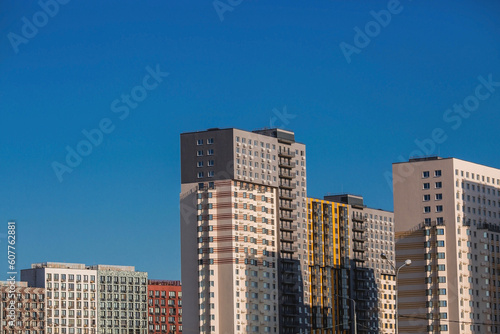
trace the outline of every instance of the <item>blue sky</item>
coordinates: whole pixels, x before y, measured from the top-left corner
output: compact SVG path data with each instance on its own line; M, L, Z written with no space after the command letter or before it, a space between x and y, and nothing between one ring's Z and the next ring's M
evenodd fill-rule
M435 129L442 129L446 139L427 153L460 158L500 168L498 129L500 121L500 87L493 86L489 95L466 116L446 112L455 104L472 101L480 77L500 82L500 3L496 1L402 1L397 5L390 1L257 1L221 0L218 4L225 9L222 22L211 0L181 1L72 1L48 8L52 16L38 13L43 10L38 2L7 0L0 2L0 196L1 244L6 245L7 220L16 219L18 228L18 268L26 268L33 262L49 261L135 265L137 269L149 272L151 278L180 279L179 208L180 176L179 133L215 127L235 127L250 130L275 125L295 131L297 140L307 144L309 196L320 197L327 193L349 192L364 195L366 205L392 210L392 193L384 174L391 171L391 163L405 159L418 147L414 141L426 141ZM53 169L54 161L64 165L68 147L74 149L85 138L81 131L96 129L104 119L112 129L70 172L63 172L61 183ZM110 105L130 93L146 93L125 118ZM369 34L348 62L340 47L342 42L355 47L356 27ZM389 23L377 30L371 11L379 11L393 9ZM144 76L157 70L170 73L156 82L150 77L146 83L157 87L144 90ZM35 32L28 27L36 21L39 26Z

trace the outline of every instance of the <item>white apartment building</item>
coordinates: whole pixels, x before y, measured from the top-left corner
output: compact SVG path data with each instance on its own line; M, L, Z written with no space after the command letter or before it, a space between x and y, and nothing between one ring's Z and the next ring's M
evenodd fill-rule
M32 264L31 269L21 270L21 281L26 281L29 287L36 287L45 288L45 334L95 334L97 329L97 307L96 294L97 285L96 280L97 272L86 268L84 264L57 263L48 262Z
M378 332L381 334L389 334L394 332L396 315L394 269L391 264L395 265L395 259L394 216L394 212L365 207L363 211L365 222L367 241L364 243L367 245L366 252L366 267L371 268L374 272L376 287L378 294L377 298L378 302L377 308L378 312ZM386 254L387 260L382 257L382 254Z
M399 265L407 258L412 260L412 265L401 270L398 283L399 291L400 333L498 333L500 325L500 272L500 170L454 158L429 158L411 159L407 162L393 164L394 206L395 212L397 261Z

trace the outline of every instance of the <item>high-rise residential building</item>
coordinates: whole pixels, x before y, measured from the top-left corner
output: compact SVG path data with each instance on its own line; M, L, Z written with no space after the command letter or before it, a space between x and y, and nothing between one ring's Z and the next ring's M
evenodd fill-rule
M337 281L332 285L337 286L336 300L338 316L335 325L342 330L353 330L353 321L356 319L358 333L392 333L395 327L395 280L388 277L395 274L391 263L395 260L394 233L394 213L385 210L370 208L364 205L364 201L362 196L347 194L325 196L323 200L312 200L311 206L312 222L313 236L317 232L313 222L323 215L323 219L335 219L334 224L338 230L337 245L340 251L340 268L337 277ZM327 249L320 245L312 249L312 256L321 260L322 250ZM357 311L354 318L354 307ZM332 209L335 215L331 215Z
M45 289L39 288L28 287L27 282L16 282L14 286L9 282L0 282L1 307L0 316L0 332L6 334L22 334L26 333L35 334L44 334L45 326ZM11 307L11 301L15 303Z
M308 246L310 251L309 268L309 273L306 277L310 288L310 295L311 333L318 334L331 333L334 328L336 333L348 333L353 327L349 320L354 307L350 304L349 283L350 253L348 224L349 214L347 204L331 202L325 200L308 198Z
M306 164L305 145L296 142L293 132L277 129L268 129L251 132L230 128L181 134L181 226L184 327L184 332L239 333L269 332L274 333L309 333L309 288L306 278L309 270L306 228Z
M21 281L27 282L29 287L45 288L45 334L95 334L97 331L96 271L87 269L84 264L56 263L49 262L32 264L31 269L21 270Z
M500 326L500 243L500 170L454 158L427 157L411 159L407 162L393 164L393 177L397 259L398 266L406 259L412 260L411 266L401 269L398 279L399 313L399 333L498 333Z
M148 305L149 309L148 314L148 334L177 334L183 332L182 317L182 287L180 281L160 280L148 280Z
M147 272L137 272L133 266L99 265L95 265L88 268L97 272L98 290L98 334L148 334L147 313Z

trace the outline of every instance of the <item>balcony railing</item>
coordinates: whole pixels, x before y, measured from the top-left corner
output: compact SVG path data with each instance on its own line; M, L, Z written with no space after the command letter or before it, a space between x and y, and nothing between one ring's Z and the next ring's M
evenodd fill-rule
M295 183L291 183L287 184L286 182L281 182L279 186L283 188L292 189L296 189L296 185Z
M280 237L280 239L284 241L295 242L297 241L297 236L293 236L287 235L285 234Z
M280 229L286 231L297 231L297 226L295 224L289 223L283 223L282 225L281 223Z
M291 158L295 157L295 152L288 150L280 149L278 153L279 156Z
M287 244L282 244L281 247L281 251L286 252L296 252L298 250L297 246L295 246Z
M279 197L284 199L295 200L297 196L295 195L297 194L293 194L284 192L280 192L280 193Z
M280 204L280 209L293 210L297 209L297 205L296 204L282 203L284 204Z
M297 219L297 215L293 215L282 213L280 213L280 218L283 220L287 220L292 221Z
M292 179L296 177L296 174L294 173L290 173L292 172L280 170L279 175L279 176L283 178L287 178Z
M292 162L282 160L279 162L279 166L281 167L290 168L295 168L296 164L293 162Z

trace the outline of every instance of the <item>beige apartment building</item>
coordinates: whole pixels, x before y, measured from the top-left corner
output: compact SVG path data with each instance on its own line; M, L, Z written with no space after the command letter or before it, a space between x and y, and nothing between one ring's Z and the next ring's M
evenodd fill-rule
M412 259L411 266L403 268L399 275L399 333L498 333L500 321L500 279L499 275L500 265L500 170L454 158L429 157L410 160L406 162L393 164L394 207L395 211L397 262L399 266L406 259Z
M21 281L27 282L29 287L44 288L45 294L45 333L38 334L147 334L147 272L136 272L134 266L124 266L102 265L87 266L83 264L46 262L32 264L31 269L21 270Z
M295 142L294 132L277 129L268 129L251 132L230 128L181 134L181 193L180 198L183 299L183 332L191 333L310 333L309 312L308 260L306 214L306 170L305 145Z

